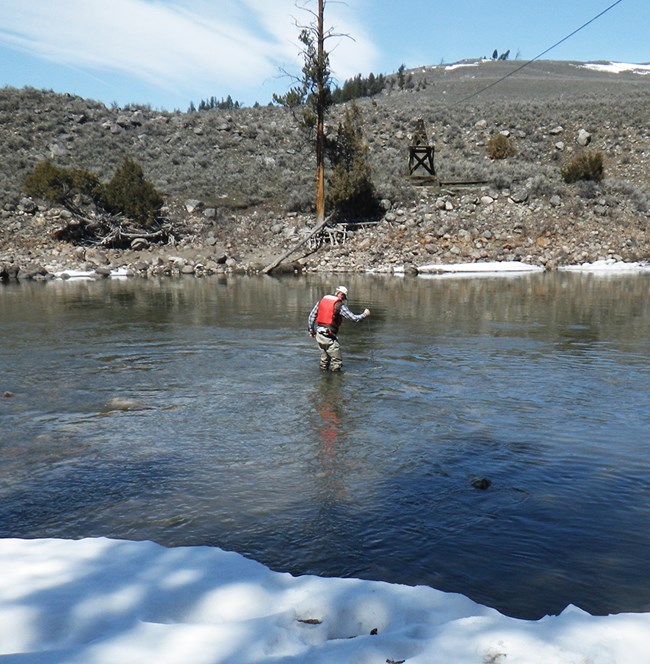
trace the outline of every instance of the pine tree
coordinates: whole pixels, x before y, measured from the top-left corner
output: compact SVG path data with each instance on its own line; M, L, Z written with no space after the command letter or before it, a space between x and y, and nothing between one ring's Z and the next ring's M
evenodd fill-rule
M378 217L380 212L379 199L373 181L368 156L368 147L363 136L361 111L354 101L346 110L343 121L339 124L335 141L330 147L329 156L334 170L329 180L328 201L337 217L352 220L370 219Z

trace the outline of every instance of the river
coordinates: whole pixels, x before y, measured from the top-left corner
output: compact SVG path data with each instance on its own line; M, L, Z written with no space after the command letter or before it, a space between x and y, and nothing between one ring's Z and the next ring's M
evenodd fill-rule
M404 278L377 275L146 280L71 281L7 284L0 289L0 537L108 537L155 541L165 545L212 545L241 553L280 571L385 580L461 593L512 616L535 619L574 604L594 614L650 610L650 296L650 276L643 274L601 276L579 272L490 277ZM306 318L313 304L341 281L349 288L352 310L372 309L367 321L344 324L341 335L345 371L339 375L319 372L317 347L306 333Z

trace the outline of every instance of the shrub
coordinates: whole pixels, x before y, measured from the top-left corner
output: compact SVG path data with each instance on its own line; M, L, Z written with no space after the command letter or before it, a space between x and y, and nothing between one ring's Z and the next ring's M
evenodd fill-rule
M515 155L516 151L513 142L509 137L502 134L498 134L490 137L487 144L487 156L491 159L504 159Z
M103 189L103 206L110 213L122 213L132 219L141 223L145 226L152 225L159 213L164 201L161 195L150 182L145 179L142 168L139 164L129 158L125 158L122 164L118 169L111 180Z
M355 102L346 110L343 122L339 124L336 139L329 147L330 159L334 169L329 180L328 202L337 217L346 217L352 219L375 218L380 214L379 198L372 180L367 146L363 138L361 126L361 112Z
M32 173L27 176L23 183L23 190L27 195L37 198L41 198L62 205L75 212L79 210L74 202L76 197L80 195L90 197L93 202L99 203L101 186L96 175L85 170L79 169L64 169L56 166L48 161L37 163Z
M577 155L564 165L561 170L561 174L565 182L570 184L579 181L588 181L599 182L603 179L604 175L603 154L599 151L586 151Z
M96 175L86 170L73 168L69 169L58 167L48 161L38 163L30 174L23 181L23 190L28 195L62 205L76 214L82 215L78 201L84 198L90 199L96 206L112 214L122 214L146 226L152 225L158 215L163 203L162 197L150 183L144 179L142 168L135 162L127 158L108 184L103 186Z

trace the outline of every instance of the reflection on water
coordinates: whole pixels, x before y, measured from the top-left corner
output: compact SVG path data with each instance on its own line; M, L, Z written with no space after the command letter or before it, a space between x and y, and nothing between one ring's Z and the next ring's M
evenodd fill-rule
M101 536L154 540L167 545L213 545L242 552L278 570L422 584L462 593L514 616L539 617L573 603L593 613L649 610L650 481L647 433L650 423L650 280L647 275L544 274L513 277L414 279L354 275L347 279L353 309L370 306L373 318L341 330L347 369L343 375L321 374L313 343L304 332L311 304L337 284L323 276L280 278L230 277L212 280L11 283L0 290L0 453L0 537L68 537ZM488 477L493 484L483 492L471 486L475 477Z

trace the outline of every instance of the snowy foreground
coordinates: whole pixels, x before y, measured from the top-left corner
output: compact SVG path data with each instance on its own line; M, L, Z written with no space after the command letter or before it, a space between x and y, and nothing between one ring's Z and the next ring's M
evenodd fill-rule
M0 539L0 659L3 664L148 664L267 663L386 664L470 664L646 664L650 662L650 614L623 614L596 618L570 605L560 616L549 616L535 622L512 619L460 595L444 593L425 586L413 587L352 579L325 578L278 573L240 555L208 547L165 548L153 543L100 538L77 540L41 540Z

